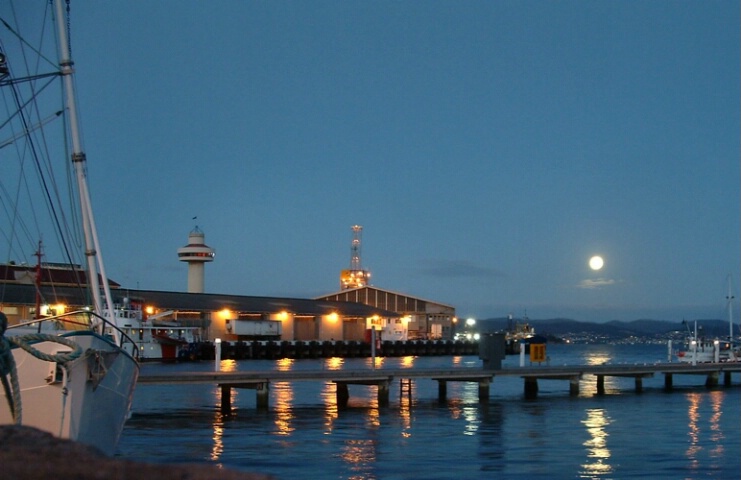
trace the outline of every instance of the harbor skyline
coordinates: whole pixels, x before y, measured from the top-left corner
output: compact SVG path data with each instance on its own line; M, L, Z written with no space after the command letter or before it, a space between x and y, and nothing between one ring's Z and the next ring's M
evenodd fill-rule
M481 2L375 3L328 1L303 3L134 1L109 5L77 0L71 3L84 138L108 276L128 288L185 291L188 275L176 253L196 224L217 254L205 268L205 293L312 298L339 290L339 272L351 265L351 225L363 225L363 264L377 287L455 306L460 317L493 318L508 315L604 322L645 318L673 321L725 317L729 274L736 302L741 281L740 166L740 13L738 2ZM589 267L594 256L600 256L600 268ZM50 246L46 261L59 260Z

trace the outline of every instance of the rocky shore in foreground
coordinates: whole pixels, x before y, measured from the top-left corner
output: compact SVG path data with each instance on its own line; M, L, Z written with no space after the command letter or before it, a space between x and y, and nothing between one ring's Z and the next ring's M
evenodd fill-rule
M155 464L136 462L118 457L108 457L91 447L68 440L56 438L50 434L31 427L11 426L0 426L0 462L3 480L47 480L51 478L62 478L72 480L138 480L144 478L155 478L159 480L265 480L273 478L265 475L239 472L211 465L195 464Z

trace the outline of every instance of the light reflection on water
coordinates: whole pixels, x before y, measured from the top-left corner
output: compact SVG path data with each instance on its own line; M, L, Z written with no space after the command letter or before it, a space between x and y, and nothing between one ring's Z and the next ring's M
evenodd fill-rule
M273 384L274 388L273 395L275 402L274 410L275 424L276 429L274 434L282 436L288 436L295 430L291 423L294 417L293 412L293 403L294 397L293 384L289 382L277 382Z
M688 443L685 453L691 470L698 471L701 466L701 455L704 449L708 449L708 455L714 460L723 458L726 450L724 443L726 436L724 432L724 426L721 421L723 413L722 409L723 405L724 395L722 391L714 391L703 394L703 393L692 392L685 395L688 402L688 408L687 417L688 421L687 428ZM702 403L708 401L710 410L705 414ZM707 426L703 425L703 413L707 416ZM711 444L707 445L706 437L710 439Z
M331 371L338 370L342 369L344 365L344 358L338 357L332 357L324 361L324 368Z
M238 365L237 361L233 360L221 360L219 363L219 371L224 372L233 372L238 370Z
M224 432L224 428L222 416L220 413L216 413L214 417L213 424L213 445L210 457L210 460L215 461L219 460L224 450L223 438Z
M608 434L607 429L611 422L604 409L588 409L585 411L587 418L581 422L585 426L590 438L582 444L587 448L587 457L590 461L582 466L583 470L583 474L594 476L600 476L612 473L613 469L607 461L611 456L610 451L607 445Z

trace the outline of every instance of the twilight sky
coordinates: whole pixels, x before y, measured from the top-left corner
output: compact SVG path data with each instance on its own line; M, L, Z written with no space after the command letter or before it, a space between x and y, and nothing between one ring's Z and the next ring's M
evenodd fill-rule
M206 267L206 292L310 298L339 290L339 271L350 266L351 225L363 225L362 266L371 271L374 286L456 306L459 316L485 318L528 314L530 318L566 317L584 321L725 318L726 279L730 273L737 293L740 267L740 14L738 1L683 2L679 1L210 1L180 0L107 2L72 0L72 40L82 124L98 225L109 277L131 288L186 291L188 265L178 262L176 250L187 243L188 232L198 224L217 255ZM595 253L604 257L604 268L593 272L587 263Z

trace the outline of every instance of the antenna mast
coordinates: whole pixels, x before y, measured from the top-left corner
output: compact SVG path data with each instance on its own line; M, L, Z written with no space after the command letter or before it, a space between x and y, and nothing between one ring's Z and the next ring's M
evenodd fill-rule
M352 231L351 256L350 269L341 271L340 285L343 290L364 287L369 285L370 271L362 269L361 258L361 246L362 226L358 225L351 226Z

